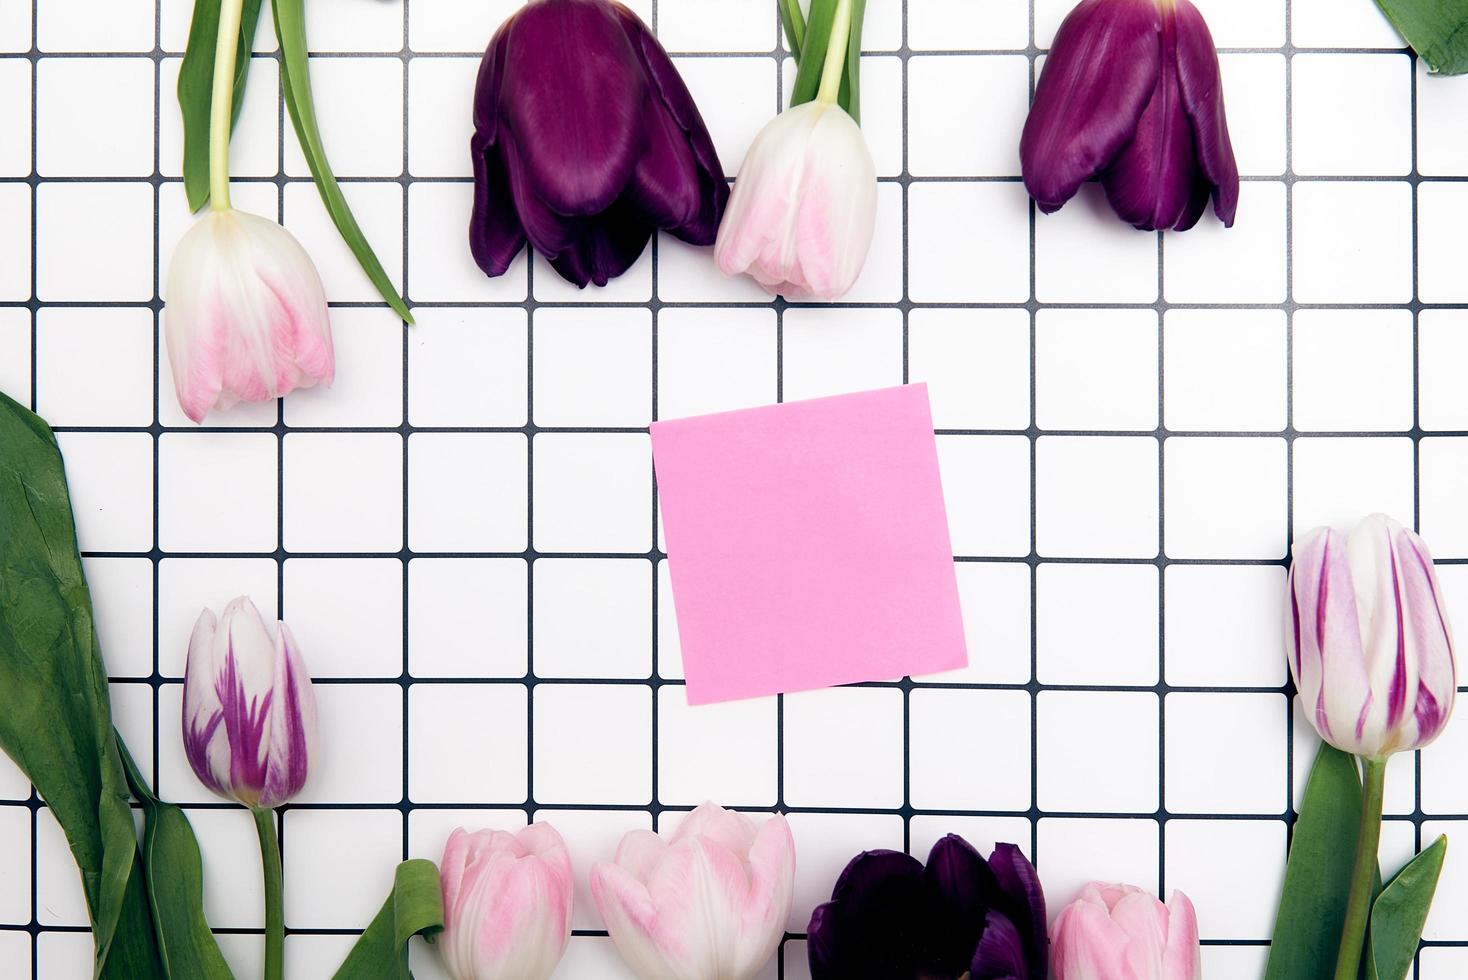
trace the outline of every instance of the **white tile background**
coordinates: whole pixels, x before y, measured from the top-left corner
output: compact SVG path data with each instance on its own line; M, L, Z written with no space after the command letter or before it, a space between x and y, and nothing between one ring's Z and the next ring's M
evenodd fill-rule
M1245 181L1238 225L1157 237L1120 226L1091 187L1057 216L1037 216L1020 187L1015 148L1036 66L1071 0L873 0L868 15L863 120L882 178L877 237L864 279L838 309L769 303L749 281L724 281L706 253L664 238L610 289L577 293L536 259L488 282L467 252L469 104L478 53L516 0L310 0L313 77L331 158L362 224L420 321L405 333L362 277L326 218L279 105L274 39L264 18L234 158L237 203L283 219L317 258L333 300L340 367L337 387L214 417L201 432L178 412L158 344L158 285L187 218L179 177L181 131L173 96L189 0L7 0L0 15L0 384L60 429L122 729L165 796L188 804L208 862L208 912L242 978L258 971L261 921L255 847L244 812L217 804L189 774L177 737L184 645L197 610L243 592L292 621L317 676L326 756L283 819L291 977L327 977L406 855L437 857L449 828L553 820L570 841L581 876L626 831L703 800L790 812L801 859L790 937L766 977L804 978L803 926L848 857L867 846L925 849L944 831L1019 842L1038 860L1054 907L1091 876L1189 891L1199 907L1211 978L1252 978L1260 973L1293 807L1315 742L1291 710L1278 630L1285 549L1292 530L1381 508L1419 526L1436 549L1457 619L1468 623L1468 385L1468 294L1457 230L1468 211L1468 82L1427 78L1367 0L1201 0L1221 48L1231 127ZM650 420L907 382L930 384L973 665L946 675L695 709L686 706L645 431ZM695 92L730 175L792 81L771 0L639 0ZM91 947L74 870L58 829L12 767L0 763L0 976L85 977ZM1468 718L1427 752L1391 766L1387 861L1468 820ZM1418 977L1445 980L1468 971L1468 862L1450 855ZM583 886L570 953L558 977L623 976ZM420 947L420 976L441 976Z

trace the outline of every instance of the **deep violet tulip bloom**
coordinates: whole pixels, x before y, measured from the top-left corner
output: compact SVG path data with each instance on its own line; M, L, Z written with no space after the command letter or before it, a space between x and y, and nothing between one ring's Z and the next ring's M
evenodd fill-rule
M809 926L808 956L813 980L1037 980L1047 980L1048 954L1044 897L1034 868L1014 844L998 843L987 862L964 838L950 834L933 845L926 866L906 853L884 850L862 852L849 863L835 884L831 901L816 908Z
M1211 195L1215 213L1225 226L1232 226L1238 202L1239 176L1227 128L1217 53L1205 20L1189 0L1084 0L1066 17L1057 34L1039 80L1020 144L1022 171L1028 193L1046 214L1059 209L1093 176L1099 176L1109 202L1119 216L1143 230L1189 229L1199 220Z
M655 229L663 229L693 245L712 245L730 192L719 159L692 96L662 47L638 16L612 0L532 0L502 24L487 49L478 74L471 146L476 185L469 240L476 261L489 277L503 274L528 242L565 278L579 286L604 284L626 271L640 256Z

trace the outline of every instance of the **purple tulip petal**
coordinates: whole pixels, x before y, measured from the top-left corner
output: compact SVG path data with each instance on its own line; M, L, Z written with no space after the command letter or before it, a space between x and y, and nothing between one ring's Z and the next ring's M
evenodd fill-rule
M1161 61L1160 43L1161 16L1153 0L1085 0L1068 15L1060 27L1039 80L1021 140L1020 153L1025 186L1043 212L1054 212L1073 196L1081 184L1108 167L1132 138L1157 85Z
M876 849L857 855L844 869L833 889L832 901L815 909L808 930L808 956L813 980L890 980L895 977L941 976L943 957L934 947L934 921L942 912L920 862L905 853Z
M488 276L495 277L503 274L525 246L526 239L509 189L508 178L497 147L499 103L505 60L504 50L510 33L502 29L495 36L487 50L478 72L474 110L475 131L471 141L471 157L474 171L475 191L470 224L470 245L475 261Z
M1042 888L1034 867L1017 846L1009 843L997 843L989 859L988 865L998 882L1005 899L1003 911L1019 931L1028 953L1027 968L1032 977L1042 980L1048 975L1047 911Z
M982 856L963 838L953 833L938 840L931 849L925 868L925 876L941 899L946 913L933 927L945 933L942 943L954 951L956 974L962 972L980 938L986 913L1001 895L999 882Z
M1211 187L1215 213L1225 226L1232 226L1237 208L1239 192L1239 174L1228 130L1218 58L1211 34L1201 14L1189 0L1176 0L1178 81L1184 107L1191 121L1198 164Z
M999 912L991 911L986 916L982 935L975 950L969 970L972 980L1032 980L1045 980L1045 974L1031 974L1025 955L1025 942L1020 932L1012 922Z
M584 220L577 239L555 253L540 249L561 276L582 288L591 282L601 286L626 272L637 260L645 249L653 231L631 207L620 202L606 212Z
M875 849L863 852L852 859L843 870L833 887L832 900L839 900L862 896L877 886L893 879L902 878L921 879L923 872L923 864L907 853L884 849Z

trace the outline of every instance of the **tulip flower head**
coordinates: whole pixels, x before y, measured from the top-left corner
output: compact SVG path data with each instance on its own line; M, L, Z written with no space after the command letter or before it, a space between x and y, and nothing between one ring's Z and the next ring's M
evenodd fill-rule
M174 250L166 289L163 325L177 396L186 416L198 423L213 409L228 409L240 401L255 402L276 399L293 390L333 381L335 360L325 292L314 264L295 238L278 223L256 215L224 207L209 211L189 229Z
M1291 604L1285 625L1290 669L1307 716L1322 738L1344 751L1372 760L1426 746L1443 730L1455 700L1456 673L1453 643L1444 601L1428 548L1417 534L1379 513L1366 518L1347 534L1326 526L1309 531L1295 542L1289 579Z
M964 838L950 834L933 845L926 865L906 853L887 850L864 851L848 863L835 885L831 901L816 908L809 924L808 953L812 980L891 980L898 977L925 980L997 980L1047 980L1048 954L1044 897L1035 870L1015 845L998 843L987 862Z
M793 839L784 816L777 814L758 826L747 816L706 802L685 817L675 833L666 838L650 831L631 831L621 841L613 863L595 865L590 877L594 901L620 954L641 980L748 980L760 971L782 938L792 898L795 858Z
M273 633L248 597L232 600L218 619L206 608L196 623L189 646L183 701L183 738L187 759L201 782L217 794L252 808L267 810L283 804L300 791L306 781L309 761L315 752L316 707L310 678L286 623L277 623Z
M469 238L475 260L489 277L502 275L528 242L565 278L579 286L604 284L626 271L642 254L654 230L663 229L693 245L712 245L729 189L712 141L689 91L661 45L635 13L611 0L531 0L501 25L484 55L477 81L471 149L476 186Z
M549 823L535 823L516 834L487 830L470 833L457 828L449 838L440 867L446 927L435 943L444 964L453 980L547 980L560 962L570 938L574 887L571 861L562 837Z
M1042 71L1019 147L1025 187L1044 213L1060 209L1088 179L1098 176L1115 213L1140 229L1189 229L1199 220L1211 195L1215 212L1226 227L1234 222L1240 179L1227 128L1218 58L1206 22L1190 0L1083 0L1062 22Z
M1129 885L1092 883L1085 886L1077 900L1063 910L1056 921L1053 945L1055 980L1198 980L1201 976L1201 955L1196 913L1188 897L1176 890L1165 905L1149 893Z

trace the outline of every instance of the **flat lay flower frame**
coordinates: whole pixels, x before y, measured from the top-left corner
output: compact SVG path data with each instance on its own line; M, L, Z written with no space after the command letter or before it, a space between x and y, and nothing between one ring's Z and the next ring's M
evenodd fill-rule
M1168 836L1157 861L1169 861L1153 893L1119 880L1121 865L1073 854L1068 865L1045 843L1060 818L1081 821L1114 811L1098 794L1089 807L1054 805L1058 798L1040 782L1044 738L1065 755L1085 754L1074 734L1060 744L1042 719L1059 710L1059 696L1074 696L1067 714L1072 724L1127 730L1120 718L1086 722L1082 698L1100 696L1113 701L1142 690L1107 693L1106 687L1125 680L1124 649L1107 635L1118 626L1115 613L1084 599L1070 606L1076 624L1068 644L1101 642L1088 679L1046 692L1057 678L1042 631L1032 638L1029 681L1002 682L975 689L1030 701L1028 722L1016 717L996 727L988 712L930 713L934 696L965 691L933 675L939 686L923 692L925 678L905 677L894 691L902 696L902 732L896 741L879 730L846 732L852 746L836 750L877 756L897 751L905 771L921 763L967 764L981 774L1009 752L1014 736L1028 727L1029 808L1002 806L988 815L998 840L980 852L955 827L934 827L936 842L925 863L903 852L917 853L917 820L967 820L990 787L982 775L961 777L949 799L926 812L910 788L903 788L901 848L883 846L874 836L857 840L842 856L859 851L833 879L820 870L819 895L812 879L796 877L810 846L821 846L807 828L802 834L788 823L822 817L822 795L801 788L800 777L815 786L821 781L787 764L786 753L800 744L800 695L780 696L778 705L781 767L773 804L751 799L752 815L725 810L697 794L653 820L657 833L632 826L615 849L603 830L593 851L574 809L561 809L576 798L540 779L543 756L536 753L553 743L531 710L544 719L561 675L550 658L526 656L518 721L513 702L431 701L412 689L419 682L412 637L402 636L400 727L427 706L459 758L436 776L442 801L459 799L454 789L445 790L457 772L460 779L484 779L464 763L479 753L478 767L487 767L498 781L502 725L522 726L525 798L515 789L486 798L529 807L517 819L536 821L526 830L515 830L516 816L462 808L453 834L432 831L432 854L415 844L411 817L380 871L397 864L392 880L373 876L372 904L338 899L339 909L358 906L340 948L317 958L315 968L336 978L410 976L410 971L445 971L454 979L564 975L568 968L605 976L604 965L562 967L575 928L584 936L587 910L592 908L619 960L640 977L725 978L760 976L773 955L770 971L813 978L951 977L1061 980L1191 979L1207 968L1212 976L1392 978L1455 974L1431 940L1444 935L1432 903L1444 874L1452 896L1454 876L1444 836L1432 838L1423 823L1422 787L1412 819L1416 846L1381 850L1394 828L1387 760L1396 752L1408 757L1449 730L1457 679L1449 608L1454 604L1425 541L1387 516L1373 513L1383 500L1400 505L1400 498L1355 494L1353 502L1371 504L1330 514L1317 529L1301 521L1316 511L1296 506L1280 528L1293 545L1284 624L1285 687L1243 686L1215 680L1163 685L1160 753L1165 750L1169 769L1156 771L1167 800L1159 803ZM597 650L629 592L582 624L551 612L534 595L604 589L611 581L587 577L593 567L648 566L636 539L610 533L616 520L594 494L600 486L614 496L631 472L585 456L573 443L555 444L555 436L596 438L604 433L542 409L541 394L559 382L540 377L533 358L588 357L614 371L633 331L586 329L566 318L559 337L542 334L556 307L525 309L526 323L536 320L518 357L529 360L520 384L538 425L473 425L484 444L466 455L460 441L455 453L447 440L469 434L460 422L436 426L403 417L421 415L410 392L415 332L422 314L440 313L401 287L374 251L374 223L363 226L352 205L352 178L343 183L327 159L334 131L319 121L313 79L321 59L309 60L307 32L321 27L301 0L198 0L183 62L178 66L178 103L183 113L182 176L190 210L208 207L180 238L162 285L162 312L155 323L156 368L167 358L173 378L157 385L154 414L176 395L179 410L193 422L224 423L225 433L200 434L208 442L250 435L252 408L238 409L240 402L270 405L296 389L316 388L309 395L292 395L275 429L298 428L292 405L309 403L325 411L353 383L337 372L344 308L329 302L339 281L358 264L376 296L408 331L401 344L391 344L404 371L399 419L407 454L400 474L401 542L384 560L404 566L399 613L435 587L414 588L417 555L459 551L461 558L434 558L436 585L470 573L471 564L522 561L528 578L518 586L530 611L530 637L561 636L562 647ZM0 525L0 668L5 671L10 709L0 725L0 743L33 784L30 810L54 820L82 873L73 908L84 908L93 930L69 935L96 944L90 957L96 975L225 978L240 974L239 951L218 939L217 844L201 849L194 825L219 810L206 810L171 776L164 790L194 803L182 808L155 795L166 751L185 759L199 783L218 796L250 809L257 832L264 893L263 954L242 968L271 980L297 974L303 941L313 933L286 921L306 893L292 879L311 858L297 847L281 849L282 817L306 814L331 797L311 788L309 776L331 770L332 742L341 743L344 717L326 712L326 737L319 730L317 700L345 678L339 653L326 654L335 663L313 684L311 648L336 648L326 619L361 613L360 599L319 581L315 606L335 613L325 619L290 584L302 562L324 563L317 575L361 549L332 541L329 517L292 524L289 477L279 474L303 458L291 453L291 442L338 432L347 418L328 415L318 431L268 437L278 445L275 561L280 583L255 596L305 616L312 642L302 645L292 629L263 615L249 595L225 604L235 585L203 579L209 585L188 643L180 729L164 731L159 670L167 641L160 612L155 612L153 666L148 680L156 692L152 752L142 752L143 766L127 744L148 748L148 740L114 734L109 706L119 693L115 677L111 693L102 658L119 624L115 598L95 615L87 581L98 568L128 560L129 548L91 548L88 537L107 536L109 510L82 481L82 498L60 468L80 436L104 434L107 427L69 421L64 409L57 430L10 398L0 400L0 435L6 448L3 465L4 524ZM618 308L623 315L636 311L636 272L652 249L654 276L663 285L658 257L673 258L680 248L657 241L661 231L686 243L685 259L712 263L728 277L747 275L785 302L776 302L776 379L815 336L801 326L801 311L853 296L874 261L880 270L884 223L878 219L888 159L864 125L861 56L869 12L863 0L815 0L806 8L781 0L775 10L790 57L789 107L750 141L730 192L723 166L730 165L728 136L699 106L701 88L683 80L691 59L670 57L654 28L660 25L656 3L647 18L608 0L535 0L510 14L490 40L473 85L473 137L466 145L473 170L473 199L460 208L469 228L459 247L492 280L518 269L530 283L555 277L616 296L616 279L631 272L634 303ZM806 400L778 380L774 397L700 400L692 389L683 396L691 410L669 412L655 382L662 379L657 343L653 347L654 403L660 420L681 414L707 416L651 426L663 509L673 515L668 545L660 523L648 551L653 575L654 645L678 639L665 569L689 603L697 594L698 630L692 607L679 603L678 617L690 620L683 640L690 675L686 689L653 685L654 787L669 770L664 755L724 740L727 765L749 746L726 727L721 737L696 718L716 711L703 702L857 679L853 698L893 691L884 675L924 673L932 664L983 671L988 653L983 628L974 631L974 582L949 582L948 552L959 556L958 572L967 546L987 534L1004 533L1001 507L979 509L977 523L963 493L954 498L952 440L973 438L972 427L944 430L955 396L979 362L922 368L936 389L930 413L923 383L844 397L898 400L917 409L922 425L886 444L859 418L855 399ZM1142 230L1169 229L1173 236L1216 218L1226 237L1248 228L1249 181L1242 182L1224 106L1226 77L1209 25L1188 0L1083 0L1061 23L1044 61L1023 133L1004 134L1015 141L1021 182L1033 201L1031 236L1077 193L1071 223L1105 226L1113 214ZM1245 882L1236 872L1229 886L1253 895L1247 900L1225 895L1207 874L1174 872L1178 819L1191 810L1171 805L1178 754L1168 729L1192 722L1174 709L1183 699L1298 693L1294 716L1317 731L1324 742L1295 742L1296 769L1314 757L1308 780L1285 794L1298 818L1292 821L1288 863ZM1108 488L1102 477L1098 501L1071 519L1070 545L1083 563L1039 563L1037 555L1051 555L1049 509L1075 506L1036 487L1059 441L1137 441L1126 418L1106 421L1105 395L1094 413L1067 425L1039 383L1061 372L1040 370L1061 356L1106 362L1123 337L1098 323L1092 329L1051 334L1042 309L1029 326L1031 409L1039 432L1074 431L1073 435L1030 435L1030 632L1057 621L1039 605L1050 593L1051 574L1087 570L1086 560L1112 560L1091 572L1148 569L1117 535L1127 517L1125 484ZM231 129L243 118L249 69L274 65L284 108L315 184L327 226L334 225L347 254L323 252L319 235L301 239L267 215L234 208L229 151ZM524 459L517 470L529 505L544 470L559 450L564 477L587 482L594 490L578 502L558 505L572 546L541 535L548 520L526 521L524 549L488 544L504 531L476 532L476 544L432 545L478 525L463 509L440 514L432 530L414 509L409 495L450 476L489 484L518 481L509 443L490 449L501 438L536 445L539 462ZM951 529L944 529L941 502L920 519L942 572L900 583L920 602L937 602L917 618L933 632L909 632L892 601L899 588L877 577L853 591L839 564L897 564L883 573L905 576L904 523L862 541L866 527L881 528L873 508L896 508L905 519L903 492L925 500L946 497ZM1468 66L1461 47L1468 35L1451 7L1430 0L1383 0L1381 10L1416 50L1420 62L1402 57L1399 40L1383 45L1411 69L1417 64L1450 75ZM0 924L0 938L22 940L0 951L42 976L57 971L56 950L45 941L58 870L62 880L75 876L69 858L47 864L37 855L27 878L47 872L33 885L29 923ZM195 562L237 562L254 549L222 546L172 548L165 530L178 505L164 506L163 443L182 433L139 433L157 441L152 481L160 495L152 550L150 595L164 587L164 566L202 552ZM770 579L782 612L763 624L765 631L745 629L740 616L762 615L745 583L764 577L756 569L761 553L791 571L811 557L802 548L833 550L837 573ZM1311 430L1308 312L1329 313L1330 299L1317 311L1296 312L1291 355L1294 411L1283 425ZM1209 945L1211 916L1235 915L1250 904L1274 922L1272 943ZM860 594L863 612L894 635L842 638L838 629L801 634L802 600L812 617L839 615ZM50 333L42 333L43 297L27 339L31 373L19 393L49 416L50 380L40 367L47 359ZM839 664L843 652L874 638L873 653L886 654L907 635L919 652L947 651L941 658L899 657L895 668ZM230 514L261 488L247 480L205 506L195 524L233 526ZM865 343L854 314L850 330L836 318L819 331L827 348L810 348L838 366L851 343ZM56 17L36 9L30 58L38 87L54 38L60 36ZM460 632L483 602L493 609L512 577L485 584L452 601ZM699 596L688 576L702 559L710 572L738 552L748 566ZM1156 422L1175 429L1162 380L1169 376L1170 347L1156 327ZM1329 144L1329 128L1313 133L1297 107L1298 168L1321 165L1307 155ZM1165 481L1177 486L1173 449L1183 444L1158 428L1157 494ZM1269 536L1250 526L1253 542L1240 552L1216 543L1224 560L1249 559L1260 572L1280 564L1278 557L1248 550ZM1186 543L1173 547L1173 506L1155 502L1164 550L1173 559L1194 557ZM1158 238L1155 260L1166 317L1178 312L1166 272L1173 248ZM749 485L762 499L742 520L754 521L747 536L730 515L744 507L738 493L748 473L769 467ZM279 58L260 58L254 38L266 6L280 44ZM995 499L992 490L979 490L999 456L966 461L968 493ZM402 808L410 814L421 796L409 774L412 736L403 730ZM858 437L847 449L834 449L834 465L803 469L802 452L818 461L820 444L804 441ZM462 385L476 368L495 375L494 357L442 365L435 370ZM32 179L60 159L40 127L33 135ZM583 782L595 781L585 765L599 750L565 744L557 750ZM919 309L902 312L903 383L919 378L908 372ZM778 648L772 671L729 669L754 649ZM1364 346L1367 351L1380 345L1323 324L1314 343ZM782 537L762 546L756 536L782 525L782 507L811 507ZM1311 249L1295 249L1293 294L1298 298L1315 288L1305 285ZM822 658L826 680L793 680L789 669L803 658ZM1197 469L1199 459L1177 464L1193 468L1193 493L1203 496L1224 471ZM341 366L347 374L372 371L353 336ZM834 412L811 436L797 428L795 411ZM1072 460L1072 472L1099 477L1109 465L1101 456ZM1429 291L1429 277L1440 275L1419 248L1412 278ZM585 373L558 397L573 406L577 387L593 392L602 383ZM352 527L368 515L346 497L338 528ZM753 451L747 463L713 442L719 425L735 440L735 453ZM1235 442L1259 426L1202 425ZM937 457L943 471L941 495L928 472L935 448L928 431L937 427ZM1422 523L1428 498L1389 508ZM753 425L755 414L710 410L768 405L765 430ZM661 730L660 715L684 712L683 736ZM458 677L474 658L464 658L468 644L446 644L460 662L445 672ZM235 464L205 457L200 475L223 476ZM1372 425L1345 424L1349 411L1336 408L1334 430L1371 432ZM906 52L908 30L925 22L904 8L899 19ZM627 436L646 429L652 417L627 416L635 424L614 426ZM1425 366L1413 378L1413 428L1424 383ZM820 512L822 496L852 508L850 515ZM1418 87L1449 84L1420 77L1411 84L1412 111L1418 111ZM1363 259L1348 248L1334 257L1345 271ZM128 833L128 796L136 802L139 837ZM1242 790L1251 781L1244 769L1219 785ZM680 311L653 303L651 317L669 322ZM1021 823L1004 834L1019 841L1009 844L997 830L1011 812ZM433 471L415 469L415 448L435 459ZM916 188L903 162L904 213ZM1296 466L1304 466L1306 444L1285 445ZM1230 568L1162 562L1169 585L1177 568ZM784 459L760 451L792 436ZM805 525L831 524L824 537L804 539ZM414 25L410 2L400 10L410 44ZM565 695L589 693L597 684L565 684ZM1268 846L1245 866L1270 867ZM984 611L997 597L990 580L981 593ZM703 327L693 303L688 328L692 337ZM851 475L842 474L843 457L864 460ZM1249 653L1266 657L1279 652L1274 640ZM1245 260L1218 252L1221 271ZM1421 358L1419 327L1413 322L1411 352ZM1123 766L1136 749L1122 749L1109 757ZM160 227L154 231L160 260L168 247ZM571 847L555 825L571 819ZM705 687L705 671L719 671L718 688ZM1220 610L1195 612L1204 622L1220 620ZM615 727L631 702L605 716ZM1121 238L1108 239L1107 250L1123 256ZM480 331L468 323L458 326L460 340ZM1309 91L1310 73L1302 72L1295 91ZM1148 811L1114 810L1146 823ZM912 258L907 232L902 237L903 264ZM39 294L41 259L35 258L32 279ZM1411 461L1414 482L1425 478L1415 455ZM992 386L1003 378L1002 363L985 380ZM424 250L409 230L403 248ZM1051 292L1032 278L1030 297ZM903 57L908 92L919 92ZM341 434L372 438L375 426ZM408 105L413 95L412 70L405 70ZM1206 807L1221 814L1235 813L1226 802ZM1054 889L1067 874L1093 873ZM32 211L40 217L41 190L32 194ZM1039 875L1025 853L1040 851ZM1424 198L1423 225L1436 218ZM1353 301L1372 303L1371 286ZM714 789L718 777L691 780ZM428 451L426 435L446 440ZM1323 257L1329 247L1323 239L1312 248ZM315 254L334 255L318 270ZM235 150L247 153L248 140L235 140ZM1206 896L1198 902L1173 885ZM1240 597L1222 591L1214 604ZM1297 26L1311 14L1294 9ZM39 816L25 838L39 835ZM305 810L292 803L305 790ZM1042 261L1032 242L1030 264ZM1254 965L1238 954L1260 953ZM1087 634L1089 615L1101 629ZM664 694L681 694L681 709ZM988 830L977 830L975 842L985 842ZM431 766L416 755L415 771ZM30 110L39 122L40 97ZM452 685L468 695L475 685ZM1223 312L1227 304L1195 312ZM779 647L781 636L791 639L788 650Z

